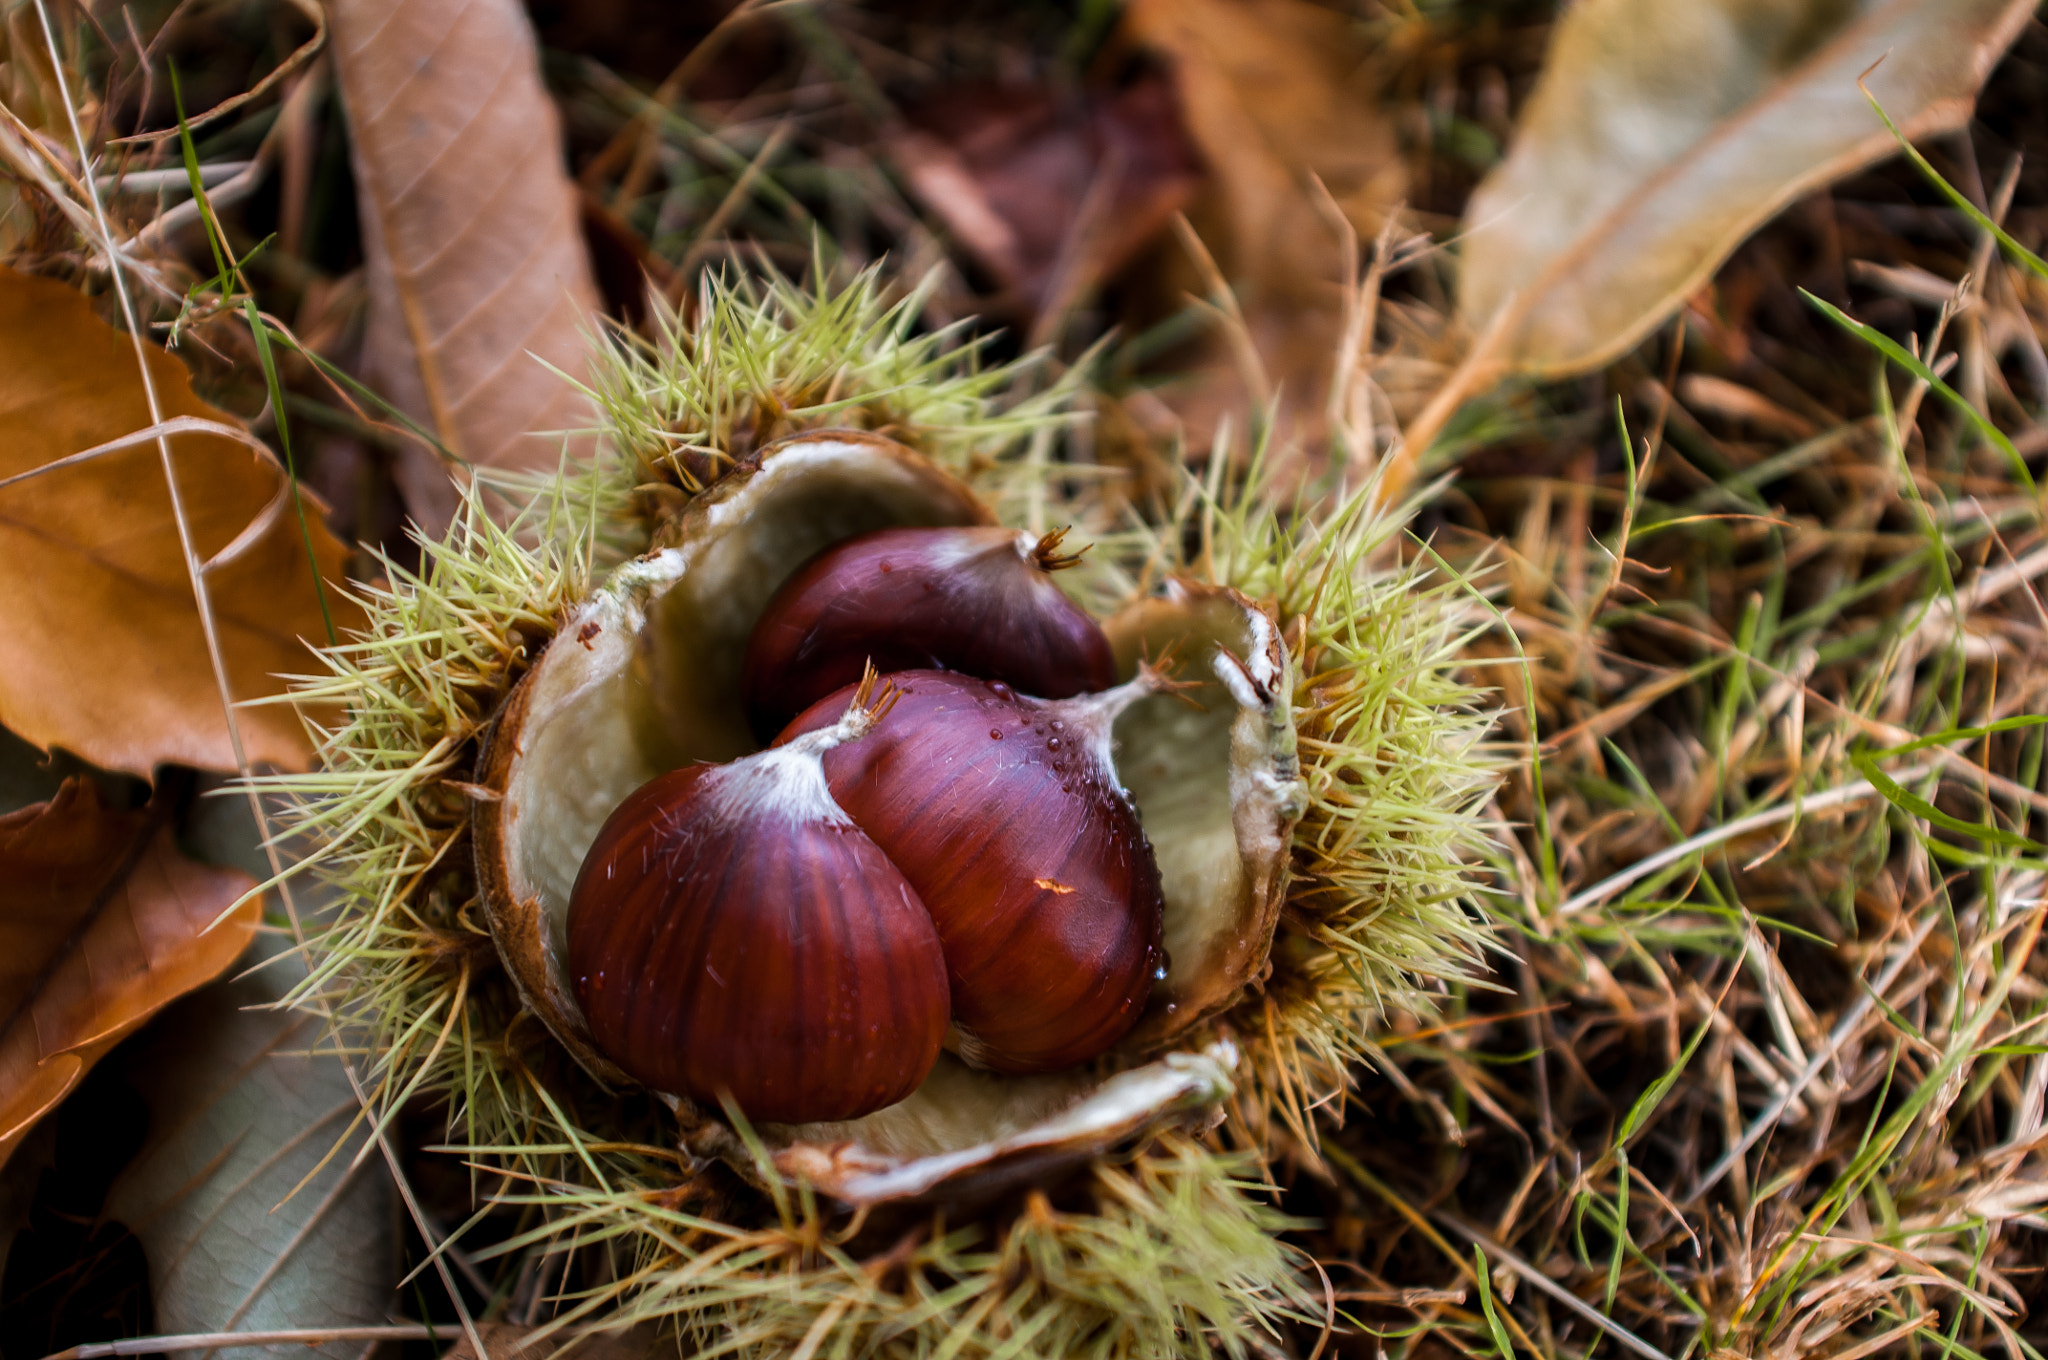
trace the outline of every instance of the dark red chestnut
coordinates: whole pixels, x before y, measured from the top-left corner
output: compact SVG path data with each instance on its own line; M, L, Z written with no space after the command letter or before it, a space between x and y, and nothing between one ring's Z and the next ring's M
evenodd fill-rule
M831 799L820 762L823 752L866 734L879 715L865 706L867 689L802 740L727 765L689 767L658 777L631 795L604 823L574 886L567 925L569 974L597 1048L648 1087L716 1105L727 1092L752 1119L790 1123L851 1118L894 1103L915 1090L935 1062L948 1025L949 995L944 961L930 917L905 877Z
M1004 1072L1044 1071L1075 1065L1103 1052L1136 1022L1161 967L1161 880L1151 850L1110 763L1111 723L1125 705L1166 685L1148 669L1136 682L1104 693L1054 701L1023 697L1004 684L938 671L910 671L892 677L901 694L887 724L867 740L826 752L823 765L835 799L904 874L929 910L945 954L960 1055L973 1064ZM847 700L836 694L813 706L779 739L793 744L830 725Z
M744 663L744 687L755 732L764 741L814 702L858 680L869 659L883 673L932 667L1004 682L1025 693L1053 699L1106 689L1116 682L1112 651L1098 624L1054 585L1052 574L1077 560L1057 551L1064 529L1036 539L1024 531L997 527L889 528L842 541L809 560L774 596L752 634Z

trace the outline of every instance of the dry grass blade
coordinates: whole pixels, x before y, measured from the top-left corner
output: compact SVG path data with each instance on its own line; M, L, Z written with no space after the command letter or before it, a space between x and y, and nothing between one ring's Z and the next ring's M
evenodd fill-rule
M231 113L262 98L304 67L324 47L327 37L326 13L314 0L288 0L314 27L313 35L288 54L286 58L249 88L186 120L186 129L197 129L221 120ZM173 140L179 136L179 129L172 128L115 140L110 145L139 144L147 145Z
M1877 786L1866 780L1858 780L1803 798L1792 804L1766 809L1697 835L1640 860L1567 899L1556 908L1559 916L1568 916L1616 896L1635 883L1711 849L1764 828L1801 817L1828 812L1879 797ZM1910 782L1927 774L1932 765L1899 772L1900 782Z
M107 1360L111 1357L154 1355L203 1349L236 1349L293 1345L310 1347L335 1342L432 1341L445 1337L447 1331L423 1324L398 1324L381 1326L294 1329L166 1335L78 1345L52 1354L44 1360Z
M1664 1353L1564 1289L1520 1256L1492 1240L1483 1232L1453 1215L1439 1214L1440 1219L1492 1258L1498 1259L1521 1278L1589 1321L1613 1338L1628 1350L1649 1360L1671 1360Z
M540 81L537 48L524 9L508 0L343 0L332 8L335 62L348 114L369 266L371 313L365 351L374 358L373 386L433 433L461 464L514 469L553 469L563 454L560 432L582 430L592 417L576 389L546 373L546 364L578 378L585 372L585 336L596 298L580 230L576 192L565 171L558 115ZM448 525L458 500L447 466L430 451L415 446L399 475L413 514L437 533Z

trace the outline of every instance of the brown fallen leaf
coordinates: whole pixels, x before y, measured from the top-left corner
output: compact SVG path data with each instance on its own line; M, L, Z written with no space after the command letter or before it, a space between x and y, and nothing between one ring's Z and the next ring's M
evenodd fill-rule
M0 442L0 637L0 723L43 748L62 747L101 767L147 776L163 762L230 771L236 766L154 438L61 468L46 465L149 428L150 415L130 339L103 324L84 297L61 283L0 269L0 416L9 437ZM305 642L325 642L325 626L288 478L273 457L229 416L197 398L178 359L151 345L148 361L164 415L214 423L215 428L170 436L189 528L205 571L233 696L238 702L280 693L279 675L312 670ZM282 704L241 709L238 721L250 761L303 768L312 748L295 712ZM341 579L345 550L320 522L318 505L307 497L307 519L321 575ZM326 594L338 628L354 626L360 614L330 588Z
M944 223L951 236L1012 293L1019 312L1052 319L1084 298L1166 229L1174 214L1187 206L1200 183L1200 165L1182 127L1173 89L1153 73L1112 91L1094 90L1064 102L1045 86L970 84L939 91L908 112L905 123L887 136L887 147L913 192Z
M1235 294L1262 374L1246 377L1246 363L1219 340L1214 360L1169 398L1198 442L1222 415L1280 395L1296 438L1316 439L1344 323L1345 245L1326 205L1331 199L1361 240L1371 241L1406 191L1406 174L1390 119L1381 106L1369 53L1348 16L1299 0L1133 0L1124 8L1122 39L1165 60L1173 73L1187 126L1210 171L1207 184L1187 214L1195 232ZM1191 259L1175 281L1187 293L1207 297L1213 289Z
M2031 0L1883 0L1846 6L1832 0L1582 0L1558 22L1544 68L1509 154L1475 191L1467 210L1459 302L1472 333L1488 336L1483 374L1517 370L1556 376L1600 366L1633 346L1692 293L1749 233L1791 200L1887 155L1897 147L1856 82L1869 67L1868 88L1907 135L1917 139L1966 122L1984 79L2036 7Z
M252 900L217 926L215 920L256 884L240 870L202 865L179 854L170 825L150 810L112 811L103 806L95 784L74 777L49 801L0 817L0 883L6 883L7 907L0 915L0 1092L0 1165L35 1122L52 1109L104 1053L161 1007L222 973L251 941L260 917L260 901Z
M348 117L368 268L370 309L365 346L372 385L469 465L553 469L563 452L558 432L586 427L593 419L580 393L543 364L580 379L586 370L582 328L598 304L579 221L578 196L566 173L559 117L541 82L535 39L524 9L514 0L338 0L331 9L336 67ZM433 533L446 528L458 500L448 467L421 443L402 460L397 476L414 515Z
M1309 177L1319 178L1362 238L1371 239L1405 190L1406 175L1390 122L1378 105L1366 52L1348 16L1301 0L1133 0L1124 10L1124 39L1165 57L1173 71L1186 124L1209 167L1210 182L1189 215L1231 281L1259 301L1303 303L1329 308L1341 252Z

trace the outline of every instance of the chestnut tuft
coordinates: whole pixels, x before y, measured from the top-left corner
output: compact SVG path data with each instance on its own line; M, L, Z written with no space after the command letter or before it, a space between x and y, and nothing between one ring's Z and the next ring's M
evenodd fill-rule
M602 827L573 887L567 925L569 975L596 1047L633 1078L657 1090L716 1105L727 1094L753 1119L789 1123L855 1118L903 1099L922 1082L937 1058L948 1024L949 990L940 945L927 912L905 877L832 800L820 763L826 751L864 737L888 708L889 694L870 708L871 675L837 717L798 741L728 764L691 766L658 777L627 797Z
M1058 552L1065 529L1035 539L1024 531L997 527L891 528L846 539L813 557L778 590L753 631L744 660L744 689L756 735L765 741L811 704L857 680L869 659L883 674L912 669L942 669L1004 682L1027 694L1056 699L1106 689L1116 682L1111 646L1097 623L1054 584L1050 574L1073 564L1078 556Z
M898 701L887 725L867 740L825 753L824 770L835 799L913 885L935 923L949 974L958 1051L969 1063L1005 1073L1050 1071L1086 1061L1107 1049L1136 1022L1163 967L1161 879L1151 849L1110 761L1111 725L1129 703L1172 685L1147 667L1136 680L1110 691L1052 702L1021 695L1004 683L927 670L897 673ZM830 725L846 698L834 694L808 709L778 740L794 746Z

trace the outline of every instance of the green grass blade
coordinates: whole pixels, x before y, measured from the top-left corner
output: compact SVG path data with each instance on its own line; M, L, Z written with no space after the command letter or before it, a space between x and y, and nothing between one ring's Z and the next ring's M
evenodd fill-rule
M270 328L259 312L253 297L245 297L244 302L247 319L254 337L277 429L298 522L324 624L328 646L340 645L311 535L299 478L296 470L282 389L270 340Z
M1963 417L1990 443L2004 454L2016 477L2030 494L2039 494L2036 484L2022 457L2011 440L1959 393L1933 372L1927 364L1893 340L1802 288L1801 294L1826 316L1926 384Z
M2048 262L2013 238L1997 223L1948 182L1903 134L1868 88L1858 81L1872 107L1896 140L1907 158L1938 191L1982 229L1989 233L2022 265L2043 279L2048 279Z
M1483 1250L1475 1244L1473 1248L1475 1263L1475 1276L1482 1312L1488 1324L1496 1352L1505 1360L1512 1360L1514 1353L1512 1342L1497 1310L1490 1282L1490 1269Z

